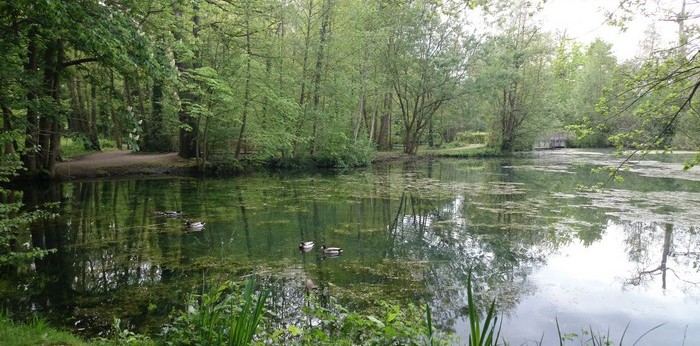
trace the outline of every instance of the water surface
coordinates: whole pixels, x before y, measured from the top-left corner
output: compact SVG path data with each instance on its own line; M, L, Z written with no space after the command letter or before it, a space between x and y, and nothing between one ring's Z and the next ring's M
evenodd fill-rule
M625 340L631 342L660 323L664 325L646 335L638 345L700 345L699 261L700 257L700 176L697 169L682 173L679 157L647 158L633 161L623 183L608 184L601 192L581 188L606 180L604 176L589 173L593 166L620 162L605 152L559 150L503 160L449 160L389 164L366 169L297 175L264 174L226 179L185 179L127 180L72 183L24 192L26 205L59 201L58 217L36 226L26 240L59 251L12 276L0 279L3 302L19 315L39 311L57 322L93 336L108 327L116 315L141 332L153 332L188 295L208 284L256 272L275 293L271 301L280 325L302 322L300 309L306 298L304 279L312 279L326 298L332 296L354 309L371 311L382 301L429 303L440 326L466 338L466 282L469 271L473 273L476 294L482 305L495 298L504 317L503 334L513 344L531 343L544 336L544 344L556 344L556 318L565 333L591 328L618 340L629 322ZM321 243L345 248L342 256L330 259L317 250ZM303 255L296 247L301 240L315 240L317 248ZM185 220L207 222L202 232L189 232ZM161 217L154 211L182 210L182 218Z

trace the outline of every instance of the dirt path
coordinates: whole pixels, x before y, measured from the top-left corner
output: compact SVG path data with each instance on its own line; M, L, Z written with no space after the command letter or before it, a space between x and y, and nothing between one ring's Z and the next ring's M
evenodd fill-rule
M61 162L57 164L57 176L62 180L68 180L89 178L130 176L179 174L190 171L193 165L190 161L179 157L176 153L156 154L151 154L133 153L129 151L120 150L116 151L101 152L77 157L69 161Z

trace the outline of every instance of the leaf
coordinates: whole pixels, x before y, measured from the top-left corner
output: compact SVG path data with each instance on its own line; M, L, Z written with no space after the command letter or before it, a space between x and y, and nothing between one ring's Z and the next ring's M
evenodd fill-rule
M380 328L384 328L385 326L386 325L375 317L371 315L367 317L368 319L369 320L373 322L379 326Z
M289 325L287 328L290 333L295 337L301 335L303 332L303 330L293 325Z

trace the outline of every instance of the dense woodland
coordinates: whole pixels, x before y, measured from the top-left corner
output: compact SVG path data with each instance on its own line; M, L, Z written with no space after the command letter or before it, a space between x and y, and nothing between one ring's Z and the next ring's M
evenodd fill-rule
M671 7L644 0L620 1L620 7L608 18L622 29L631 14L677 23L677 43L663 46L654 26L649 27L638 58L619 62L604 39L583 46L563 33L544 32L536 14L543 4L537 1L317 0L151 0L53 1L17 0L0 2L0 97L4 170L22 164L27 175L54 176L62 139L69 138L92 150L100 150L100 139L112 139L117 147L143 151L177 151L183 158L195 158L202 168L211 161L254 164L281 164L308 160L322 166L350 166L367 164L375 151L398 150L414 155L420 146L447 146L477 132L484 133L489 146L504 152L533 148L533 142L567 130L570 146L697 149L700 145L700 119L696 106L700 72L696 1L683 0Z

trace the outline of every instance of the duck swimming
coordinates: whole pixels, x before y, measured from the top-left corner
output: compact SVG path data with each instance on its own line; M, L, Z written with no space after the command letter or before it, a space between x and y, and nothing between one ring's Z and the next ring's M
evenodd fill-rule
M178 218L182 216L182 212L178 210L179 211L153 211L152 209L151 213L156 216Z
M324 245L322 245L321 249L324 254L327 255L332 256L336 256L340 255L343 251L343 249L339 247L327 247Z
M307 252L311 250L314 246L314 242L312 241L301 241L299 245L299 250L303 252Z
M200 231L204 228L205 224L204 222L198 221L194 222L188 221L187 223L187 227L188 227L190 231Z

